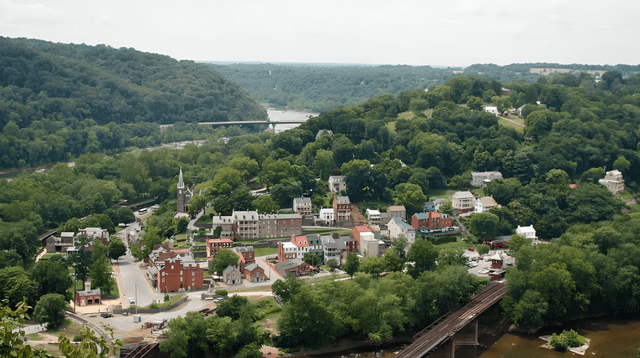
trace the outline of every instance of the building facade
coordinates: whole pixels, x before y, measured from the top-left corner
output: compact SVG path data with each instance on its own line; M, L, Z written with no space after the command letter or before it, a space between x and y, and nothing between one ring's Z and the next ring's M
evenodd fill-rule
M330 176L328 181L330 192L336 194L340 194L343 190L346 191L346 183L344 180L343 176Z
M258 226L258 238L267 238L288 237L302 234L302 216L298 214L264 214L259 215Z
M204 276L203 269L193 261L194 262L184 262L180 256L176 256L165 260L163 264L156 261L156 267L158 270L156 286L159 292L173 292L183 290L187 290L202 289L204 285Z
M471 192L467 191L460 191L452 194L452 209L462 212L466 212L474 210L475 204L475 197Z
M366 209L366 213L369 225L375 225L380 226L381 222L381 214L379 210Z
M415 243L416 232L415 228L399 218L392 218L387 225L389 232L389 237L393 240L397 239L402 234L411 245L414 241Z
M336 196L333 201L334 215L335 222L340 223L346 222L350 221L351 211L349 198L346 196Z
M485 172L471 172L472 179L470 184L475 187L482 187L488 184L492 180L499 179L503 179L501 172L497 171L489 171Z
M213 257L219 250L224 248L227 249L233 249L233 240L226 238L220 238L218 239L207 239L206 244L207 258Z
M303 217L312 216L312 203L310 198L300 197L302 198L294 198L293 201L293 211L297 214L301 215Z
M605 186L611 192L615 195L620 193L625 190L625 182L621 172L617 170L613 170L606 173L605 178L599 180L599 183Z
M411 226L416 230L427 228L434 228L453 227L453 218L446 214L442 214L438 212L428 212L426 213L416 213L412 218L412 222Z
M389 206L387 209L387 219L398 218L402 220L406 220L406 209L403 204L400 206Z

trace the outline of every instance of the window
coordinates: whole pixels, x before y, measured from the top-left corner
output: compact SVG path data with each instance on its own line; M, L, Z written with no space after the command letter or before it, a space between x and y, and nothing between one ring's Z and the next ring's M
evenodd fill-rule
M181 283L183 281L183 277L181 277L180 279Z
M181 269L180 274L181 275L183 275L183 271Z
M162 282L165 282L165 278L162 278Z
M192 276L195 276L195 272L192 271Z
M171 269L174 269L174 265L171 265Z
M192 281L195 281L195 277L192 277Z

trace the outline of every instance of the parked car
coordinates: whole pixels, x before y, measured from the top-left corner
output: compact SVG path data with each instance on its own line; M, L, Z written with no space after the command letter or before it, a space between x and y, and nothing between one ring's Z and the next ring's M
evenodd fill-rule
M129 297L129 301L130 305L135 305L136 303L135 298L133 297Z
M101 315L101 317L105 318L109 318L113 317L113 314L106 312L108 313L103 313L99 314Z

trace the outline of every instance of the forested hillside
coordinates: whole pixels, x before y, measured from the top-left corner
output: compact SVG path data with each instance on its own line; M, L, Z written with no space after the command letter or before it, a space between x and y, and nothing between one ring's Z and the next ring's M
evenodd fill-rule
M207 129L189 128L185 133L184 128L161 134L159 124L188 123L202 121L267 120L266 112L235 84L205 66L189 61L177 61L166 56L146 53L126 48L116 49L102 45L94 46L52 43L38 40L0 38L0 129L0 168L10 168L65 160L86 152L122 150L127 147L154 145L167 141L200 138Z
M276 64L261 64L239 63L227 64L207 63L205 64L237 83L251 94L257 101L277 107L287 106L292 109L302 109L318 112L331 110L344 105L357 105L372 97L384 94L398 95L404 91L433 88L444 83L449 79L462 74L506 83L518 80L534 82L542 75L530 72L530 68L560 68L575 71L601 70L601 74L609 70L620 71L624 78L640 71L640 66L622 65L611 66L546 63L513 64L504 66L489 64L475 64L465 68L436 68L428 66L352 65Z

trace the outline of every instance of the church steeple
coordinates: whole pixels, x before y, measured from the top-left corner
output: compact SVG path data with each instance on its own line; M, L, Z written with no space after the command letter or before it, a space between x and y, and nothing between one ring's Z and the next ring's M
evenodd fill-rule
M177 186L178 189L184 189L185 187L183 177L182 169L180 166L179 180Z

